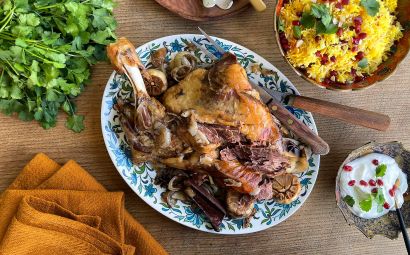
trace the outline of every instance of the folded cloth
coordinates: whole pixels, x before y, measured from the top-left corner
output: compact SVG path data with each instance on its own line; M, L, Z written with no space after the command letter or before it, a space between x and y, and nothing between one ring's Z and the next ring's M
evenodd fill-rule
M122 192L109 192L86 171L73 161L69 161L62 167L43 154L37 154L9 187L0 197L0 254L123 254L162 255L168 254L161 246L124 208L124 197Z

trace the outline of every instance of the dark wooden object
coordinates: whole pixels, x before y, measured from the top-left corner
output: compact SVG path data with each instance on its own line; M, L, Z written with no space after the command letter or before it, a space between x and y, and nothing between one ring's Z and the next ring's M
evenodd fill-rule
M386 131L390 124L390 120L389 116L382 114L374 112L351 107L317 99L301 96L290 96L288 103L291 106L315 113L321 114L321 115L338 119L354 124L382 131Z
M220 19L234 15L244 10L249 7L249 0L235 0L233 6L227 10L223 10L217 7L209 8L204 8L202 0L154 0L158 3L172 12L177 14L182 17L190 20L201 21Z

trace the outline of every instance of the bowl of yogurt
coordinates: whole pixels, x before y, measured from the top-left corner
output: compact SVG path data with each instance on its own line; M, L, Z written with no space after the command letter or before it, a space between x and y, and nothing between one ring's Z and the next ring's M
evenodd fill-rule
M410 198L407 196L410 164L410 152L405 149L400 142L381 143L371 142L351 152L339 169L336 181L336 201L343 215L348 223L355 226L369 238L379 235L385 236L391 239L397 238L400 228L395 211L396 210L395 203L402 210L407 225L410 225Z

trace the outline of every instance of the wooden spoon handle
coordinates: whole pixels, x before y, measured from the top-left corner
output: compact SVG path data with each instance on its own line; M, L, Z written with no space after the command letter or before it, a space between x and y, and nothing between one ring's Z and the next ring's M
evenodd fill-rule
M321 138L316 134L306 125L299 120L280 103L275 100L271 100L267 105L270 109L271 113L285 126L294 134L304 142L310 146L314 154L325 155L329 152L329 145Z
M265 10L266 8L266 4L262 1L264 0L249 0L250 2L257 11L261 12Z
M288 105L292 106L329 117L335 118L349 123L366 127L382 131L386 131L390 124L390 120L389 116L382 114L343 105L317 99L302 96L298 96L290 95L288 100Z

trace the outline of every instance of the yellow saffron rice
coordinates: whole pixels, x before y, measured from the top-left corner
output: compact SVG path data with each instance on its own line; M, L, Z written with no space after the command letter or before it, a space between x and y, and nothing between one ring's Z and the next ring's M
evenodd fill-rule
M283 24L284 32L289 44L289 49L286 54L290 62L296 67L305 69L309 77L319 82L328 81L343 83L350 83L354 81L355 77L360 77L371 75L384 60L388 57L389 51L395 41L402 37L402 28L399 22L397 22L394 13L397 6L397 0L378 0L380 6L376 16L371 16L367 13L365 8L361 5L360 0L350 0L347 5L343 5L342 10L336 7L338 1L330 2L319 2L322 0L290 0L290 3L284 5L281 11L280 19ZM315 27L306 29L301 24L301 37L297 39L294 34L293 27L295 26L294 21L300 21L300 17L301 13L309 13L314 3L327 5L333 18L332 22L344 30L341 34L317 34ZM365 33L366 37L357 45L353 43L354 38L358 36L358 34L353 27L355 17L361 17L362 21L360 33ZM358 52L363 52L368 63L365 67L359 66L357 56ZM321 57L326 54L330 59L333 55L332 61L327 61L324 64Z

